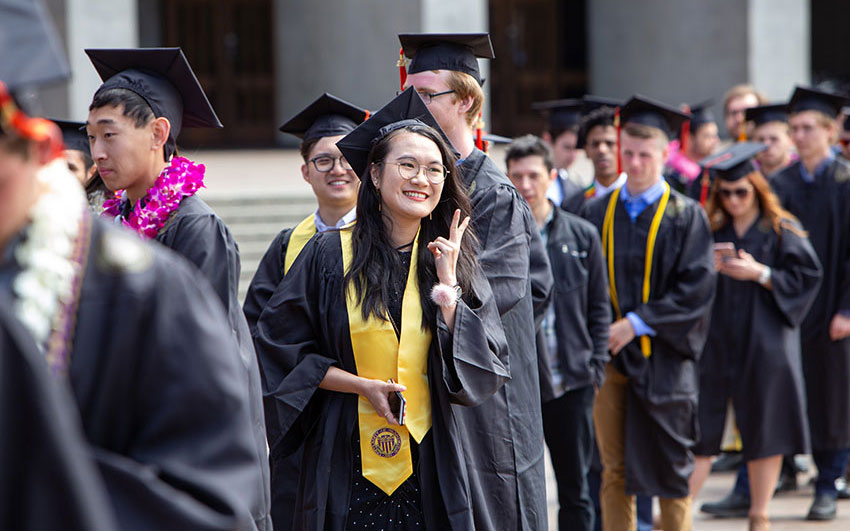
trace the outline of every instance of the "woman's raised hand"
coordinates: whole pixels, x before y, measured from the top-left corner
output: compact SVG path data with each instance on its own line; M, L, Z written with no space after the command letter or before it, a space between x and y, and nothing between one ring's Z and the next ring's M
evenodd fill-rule
M458 208L454 213L450 226L450 234L448 239L441 236L428 244L428 248L434 256L437 275L440 283L450 286L454 286L458 283L456 276L456 266L460 250L461 241L470 221L468 216L460 223L460 211Z

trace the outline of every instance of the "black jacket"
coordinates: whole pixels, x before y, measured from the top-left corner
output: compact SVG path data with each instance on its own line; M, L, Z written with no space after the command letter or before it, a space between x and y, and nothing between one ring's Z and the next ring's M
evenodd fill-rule
M556 317L554 325L558 349L544 357L557 356L564 376L564 390L568 391L593 384L601 386L604 380L605 365L608 361L608 338L611 314L608 292L608 283L599 235L592 224L553 205L553 216L546 226L548 234L546 247L554 279L554 289L552 299ZM549 364L541 369L541 394L544 402L561 396L552 386ZM547 351L545 339L541 332L538 336L538 347Z

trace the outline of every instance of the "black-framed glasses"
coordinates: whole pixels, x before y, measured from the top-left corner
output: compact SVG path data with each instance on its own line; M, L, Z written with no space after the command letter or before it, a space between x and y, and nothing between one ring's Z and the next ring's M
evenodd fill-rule
M745 199L751 193L751 189L747 188L733 188L735 189L720 188L719 191L720 195L725 199L730 199L733 195L740 199Z
M353 169L344 156L334 157L326 155L321 155L309 160L312 163L317 171L325 173L332 171L337 161L344 170L349 171Z
M382 164L391 164L397 166L399 175L405 180L409 180L419 175L423 170L428 181L433 184L438 184L444 181L449 171L443 164L421 165L415 161L401 161L399 162L382 162Z
M417 92L423 101L426 105L430 105L433 99L434 98L448 94L455 93L455 90L449 90L441 92L434 93L422 92ZM400 95L403 91L397 91L396 95Z

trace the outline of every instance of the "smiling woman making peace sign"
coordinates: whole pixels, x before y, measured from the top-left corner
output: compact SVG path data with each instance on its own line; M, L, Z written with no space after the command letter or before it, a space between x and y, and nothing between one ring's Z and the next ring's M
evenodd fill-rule
M304 448L294 522L275 523L300 529L378 529L451 529L473 529L473 511L487 510L488 494L471 491L463 447L491 444L455 420L455 409L478 405L497 391L509 377L505 338L490 288L476 261L477 239L468 227L470 206L456 173L455 157L418 95L412 89L404 92L337 144L361 180L355 225L316 235L301 252L259 318L256 342L263 370L268 423L273 423L281 435L271 443L271 460L280 459L303 443Z

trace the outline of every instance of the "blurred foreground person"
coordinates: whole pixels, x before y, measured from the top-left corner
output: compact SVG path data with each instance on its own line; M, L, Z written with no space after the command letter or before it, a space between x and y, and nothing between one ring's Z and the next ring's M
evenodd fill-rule
M470 206L458 175L454 157L437 124L413 88L405 91L336 144L361 179L355 225L316 234L301 251L259 318L256 341L262 364L270 417L275 417L282 438L275 448L284 455L304 444L300 476L294 529L474 529L474 513L491 510L492 496L473 497L465 455L496 443L458 418L457 411L482 404L509 380L506 343L491 290L476 261L476 239L468 227Z
M797 220L782 207L751 159L767 147L761 144L739 143L700 163L718 173L706 210L715 238L715 268L719 274L709 337L700 362L700 386L699 409L700 440L694 451L697 457L691 480L691 496L695 499L711 467L711 456L719 453L726 419L728 401L732 401L743 444L743 457L747 464L750 488L750 530L768 530L768 504L776 487L783 456L808 453L809 443L799 337L799 328L817 293L821 277L820 263Z

